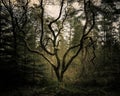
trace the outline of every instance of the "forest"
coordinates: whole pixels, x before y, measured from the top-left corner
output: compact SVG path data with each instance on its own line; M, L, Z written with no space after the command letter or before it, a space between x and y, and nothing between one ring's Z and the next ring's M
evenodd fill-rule
M120 0L0 0L0 96L120 96Z

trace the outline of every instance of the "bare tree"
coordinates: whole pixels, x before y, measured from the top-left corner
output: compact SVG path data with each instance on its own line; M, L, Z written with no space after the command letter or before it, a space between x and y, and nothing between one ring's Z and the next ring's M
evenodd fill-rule
M55 71L56 76L59 82L62 82L63 80L64 74L72 63L72 62L78 55L85 46L84 45L85 40L89 39L91 43L92 46L93 41L91 37L88 37L88 36L93 28L95 24L95 15L91 8L91 7L90 3L91 4L90 0L88 1L84 0L84 10L86 21L85 25L84 25L82 37L79 42L79 44L72 46L68 48L67 49L62 58L61 60L59 56L59 50L61 49L58 49L60 41L57 41L61 33L61 31L63 28L64 23L67 17L67 12L68 11L64 10L65 12L65 16L61 23L62 25L62 27L60 27L57 33L57 35L52 26L52 25L57 22L60 18L62 14L63 10L63 5L64 7L65 0L62 0L61 3L60 11L58 17L50 22L48 25L48 27L52 35L52 36L46 39L47 41L45 42L47 42L45 45L43 41L45 41L44 36L45 33L44 28L44 13L43 0L40 1L41 15L40 17L41 21L41 28L40 45L41 47L44 51L45 52L49 55L53 57L55 57L56 61L56 64L53 63L45 54L41 52L36 50L32 50L29 46L27 42L28 41L25 41L28 48L31 52L34 52L42 56L43 58L44 56L44 59L48 61L51 66L52 66L54 71ZM70 60L67 60L67 58L70 52L76 48L78 48L76 52L68 59ZM53 48L52 51L47 48L47 46L49 42L53 44L50 45L52 45L51 47ZM92 15L92 19L90 20L88 16L89 16L88 12L89 13ZM92 20L92 23L90 27L89 25L89 21L91 22ZM87 9L88 7L89 9L89 10Z
M34 49L31 48L27 40L25 38L24 41L28 50L34 53L36 53L42 56L52 67L56 75L57 80L62 83L64 75L67 70L72 63L73 61L79 54L82 50L83 49L88 46L88 45L85 45L84 43L86 40L89 41L89 45L91 45L93 45L93 41L91 37L89 35L92 31L93 28L95 24L95 15L92 9L91 5L91 1L89 0L83 0L84 8L85 20L85 24L83 28L82 36L80 36L81 38L78 44L73 46L69 46L63 54L62 59L59 55L59 51L63 49L59 49L60 44L61 40L60 39L60 35L62 34L62 30L64 26L64 22L67 20L68 14L68 9L67 11L65 7L64 9L64 5L66 1L67 0L61 0L60 3L60 9L59 14L57 18L53 20L50 20L50 22L48 24L45 22L45 15L44 0L39 0L40 4L40 13L41 11L39 18L40 16L40 22L41 20L40 27L40 39L39 44L42 51L41 51ZM28 23L26 23L28 19L27 16L27 11L29 0L26 1L28 2L23 2L25 3L21 6L23 9L23 14L21 15L21 19L23 19L23 21L20 25L19 23L21 22L17 19L19 18L13 18L16 20L12 22L14 23L15 22L17 27L19 31L25 33L24 28L24 26ZM57 33L54 29L53 25L58 22L61 18L62 14L62 12L65 12L65 15L61 21L61 26L57 28ZM45 30L45 26L47 25L51 36L46 37L44 36L48 33ZM68 58L69 55L72 50L76 49L77 47L77 50L73 55ZM54 58L56 62L52 62L52 60L48 57L54 57ZM51 49L50 51L49 45L50 44ZM3 2L4 4L4 0L2 0ZM89 17L91 14L91 18ZM12 14L11 17L13 17ZM69 3L68 1L67 3ZM10 10L9 8L8 10ZM14 30L13 31L14 33ZM94 50L94 47L93 48Z

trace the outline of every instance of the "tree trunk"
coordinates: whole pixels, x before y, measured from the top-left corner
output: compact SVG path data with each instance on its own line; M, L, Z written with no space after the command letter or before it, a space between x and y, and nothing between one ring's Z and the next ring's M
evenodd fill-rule
M63 78L64 72L63 74L60 70L59 72L60 69L56 69L58 68L54 69L56 77L58 81L59 82L63 82Z

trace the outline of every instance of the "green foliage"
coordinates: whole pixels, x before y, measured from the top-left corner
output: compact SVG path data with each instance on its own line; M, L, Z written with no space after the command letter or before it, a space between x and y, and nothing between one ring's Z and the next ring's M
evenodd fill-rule
M112 82L112 87L113 85L115 89L115 85L117 88L117 86L120 82L119 81L120 77L119 79L120 75L119 77L120 70L119 72L120 65L120 61L119 59L120 57L119 53L120 51L120 47L119 42L114 42L114 38L110 37L112 38L108 40L105 44L103 48L103 51L101 55L103 54L104 55L100 57L103 57L99 60L101 61L99 67L100 65L102 69L100 69L98 70L102 72L99 73L103 73L100 75L103 76L101 75L105 76L104 79L106 79L109 85L110 82L111 84ZM118 79L117 81L115 80Z
M17 71L18 73L17 69L17 66L16 61L14 57L18 55L15 53L15 49L14 44L15 46L14 38L12 30L11 22L11 18L10 18L9 14L6 9L2 4L0 7L1 7L0 22L1 20L0 25L1 25L0 28L0 46L1 44L0 49L0 71L1 79L0 81L1 87L3 83L7 85L11 83L10 82L18 81L17 80L17 74L18 76Z
M76 17L73 19L74 21L71 27L75 28L74 29L72 42L71 43L73 46L79 44L80 42L80 41L82 34L82 24L79 22L78 24L79 19L80 18Z
M20 86L29 85L42 85L44 86L45 81L46 83L46 68L44 63L42 62L41 57L28 51L28 50L25 44L24 40L26 37L31 48L36 48L37 44L36 39L37 37L35 33L33 33L34 28L31 25L29 21L28 19L28 21L22 30L26 31L25 32L25 33L19 30L19 25L17 26L16 24L16 26L12 23L16 23L12 18L10 14L3 4L2 6L1 4L0 24L1 22L0 31L0 64L0 76L1 74L0 86L3 87L7 88L8 87L12 87L20 85ZM24 18L23 19L20 23L22 24L24 22ZM19 22L19 16L18 18L16 17L18 20Z

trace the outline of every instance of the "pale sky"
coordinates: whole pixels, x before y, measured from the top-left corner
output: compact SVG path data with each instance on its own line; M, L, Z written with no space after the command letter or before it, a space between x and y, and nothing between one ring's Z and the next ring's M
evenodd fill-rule
M60 6L58 4L52 5L50 5L46 4L45 7L45 11L47 14L48 15L52 17L57 18L59 14L60 10ZM73 2L73 6L75 9L79 9L80 6L79 5L76 1L74 4ZM31 0L31 4L38 4L39 2L39 0ZM65 14L63 10L62 14L62 15ZM63 9L66 7L64 5L64 8ZM55 1L56 0L54 0L54 1Z
M57 17L58 17L60 9L60 6L58 5L46 5L45 8L45 12L49 15L56 18Z

